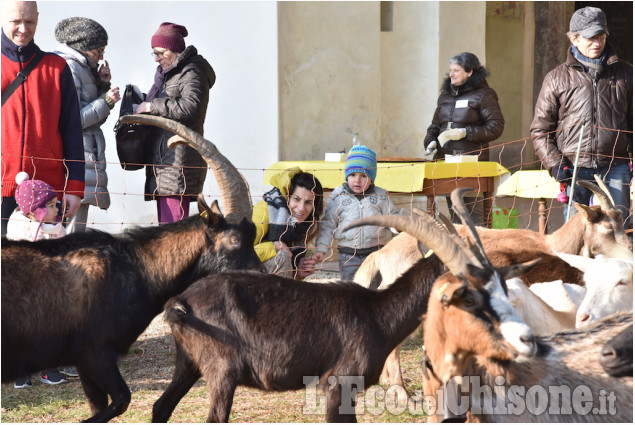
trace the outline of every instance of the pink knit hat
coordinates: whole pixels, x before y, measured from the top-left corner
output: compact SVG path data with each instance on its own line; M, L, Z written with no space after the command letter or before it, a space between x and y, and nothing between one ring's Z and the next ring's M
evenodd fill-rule
M187 29L183 26L168 22L164 22L159 27L151 39L151 48L158 47L166 48L174 52L180 53L185 50L185 43L184 39L188 34Z
M47 214L47 209L46 204L50 201L58 196L57 192L52 186L45 182L40 180L30 180L30 176L25 172L21 172L16 175L16 181L18 184L15 194L15 199L21 211L25 216L32 212L37 221L41 222Z

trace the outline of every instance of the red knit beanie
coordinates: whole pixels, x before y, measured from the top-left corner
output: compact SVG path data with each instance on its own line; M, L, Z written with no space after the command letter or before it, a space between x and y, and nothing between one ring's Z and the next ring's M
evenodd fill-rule
M159 27L151 39L151 48L158 47L169 49L174 52L180 53L185 50L185 43L184 39L188 34L187 29L183 26L168 22L164 22Z

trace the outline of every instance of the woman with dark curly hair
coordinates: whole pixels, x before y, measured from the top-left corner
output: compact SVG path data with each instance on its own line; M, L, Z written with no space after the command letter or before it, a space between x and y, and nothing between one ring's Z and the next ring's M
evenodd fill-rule
M315 266L316 262L312 255L307 256L307 247L319 232L321 219L323 211L323 188L318 179L312 174L303 172L297 167L279 173L272 177L271 183L274 187L263 195L263 200L254 206L252 218L257 230L255 242L255 250L268 272L301 280L315 272Z

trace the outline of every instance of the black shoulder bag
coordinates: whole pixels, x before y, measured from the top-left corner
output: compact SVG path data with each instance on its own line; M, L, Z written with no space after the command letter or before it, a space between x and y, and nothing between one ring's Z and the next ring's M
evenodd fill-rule
M44 57L45 53L40 50L36 54L23 70L18 73L16 77L12 82L1 94L1 105L3 106L16 89L25 81L30 73L40 61Z
M137 170L143 168L147 161L146 152L147 126L143 125L123 123L119 119L114 128L116 140L117 151L121 166L125 170ZM133 105L142 103L145 96L131 84L127 84L122 99L119 117L133 114Z

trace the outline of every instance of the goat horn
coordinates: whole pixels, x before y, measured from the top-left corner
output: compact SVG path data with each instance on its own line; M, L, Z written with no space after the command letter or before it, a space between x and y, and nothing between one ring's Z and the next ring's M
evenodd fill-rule
M447 231L447 232L451 234L455 234L459 235L454 225L448 217L442 213L438 213L438 218L439 220Z
M602 180L599 175L595 174L594 173L594 178L599 187L603 193L607 196L608 200L613 207L615 206L615 203L610 191L606 185Z
M386 227L393 227L401 231L405 231L432 249L441 260L455 276L462 276L466 274L468 263L478 267L482 267L475 257L467 250L460 237L456 235L451 235L440 228L433 218L427 215L414 217L392 215L374 216L366 217L355 221L344 228L346 230L365 225L374 225Z
M579 181L575 183L590 190L595 194L597 200L598 200L603 211L609 211L614 209L614 204L612 198L605 193L599 186L591 182L585 181Z
M218 151L215 145L197 133L178 122L164 117L134 114L121 117L121 122L136 124L153 125L176 134L177 138L171 138L168 142L169 148L174 148L176 144L184 143L196 149L205 160L214 173L220 190L223 203L224 214L228 219L238 221L244 217L251 221L252 217L252 208L248 186L246 180L228 159Z
M474 190L471 188L458 188L453 190L451 194L452 208L459 217L468 232L468 240L472 242L467 244L474 248L472 251L480 258L481 265L491 270L493 267L488 259L477 231L463 200L464 194Z

